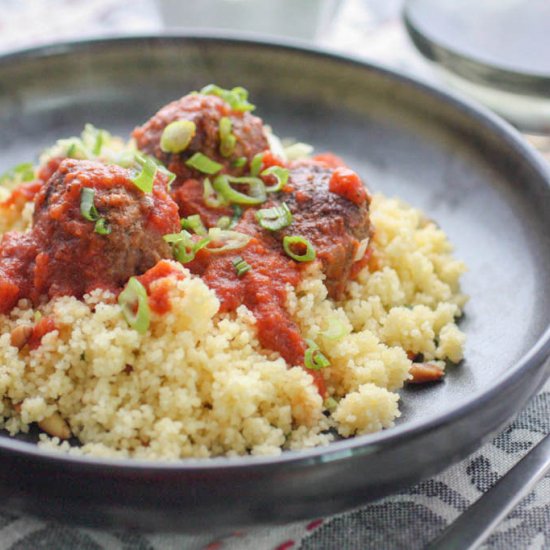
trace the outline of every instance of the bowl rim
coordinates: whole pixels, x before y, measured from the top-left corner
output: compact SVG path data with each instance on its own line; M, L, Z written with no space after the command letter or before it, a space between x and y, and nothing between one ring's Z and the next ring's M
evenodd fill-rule
M229 470L257 470L281 465L301 467L343 460L351 456L374 454L381 447L393 447L471 415L477 410L488 405L502 392L515 385L518 379L539 368L550 356L550 323L528 351L496 379L492 386L473 393L469 399L432 419L418 419L371 434L363 435L304 450L285 451L278 455L198 458L183 458L170 461L129 458L108 458L69 454L39 447L35 444L8 437L0 437L0 452L67 467L77 467L83 472L107 470L138 474L175 472L185 474ZM87 50L91 52L103 46L115 46L148 41L158 44L173 42L210 42L274 49L321 58L367 70L416 90L450 106L489 129L493 135L507 143L546 184L546 191L550 194L550 167L538 152L528 144L515 128L485 107L452 91L444 90L413 76L363 58L357 55L344 54L297 39L272 38L250 32L242 33L199 29L192 32L159 32L95 37L64 41L11 51L0 55L0 67L31 59L60 56Z

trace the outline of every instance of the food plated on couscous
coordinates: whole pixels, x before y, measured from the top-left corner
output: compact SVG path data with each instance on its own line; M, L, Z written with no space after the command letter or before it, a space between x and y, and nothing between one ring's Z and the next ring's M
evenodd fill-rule
M440 379L446 362L460 362L465 338L455 323L466 300L458 285L465 265L453 258L445 233L416 209L381 195L370 196L358 175L333 154L312 155L309 147L300 143L282 144L256 116L243 88L227 90L211 85L167 105L134 132L129 143L88 125L80 137L61 140L42 155L38 165L20 165L4 176L0 208L0 380L3 426L11 434L28 430L35 421L43 431L39 444L81 454L159 459L272 453L324 444L339 436L349 437L390 427L399 415L397 390L405 383Z

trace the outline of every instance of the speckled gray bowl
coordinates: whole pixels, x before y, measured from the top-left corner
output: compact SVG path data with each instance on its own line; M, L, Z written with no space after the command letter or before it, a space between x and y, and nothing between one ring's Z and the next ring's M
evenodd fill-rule
M30 158L57 138L78 133L86 121L124 135L164 103L212 81L224 86L242 85L249 89L260 114L280 134L313 143L319 150L334 150L359 171L373 190L399 196L427 212L444 229L469 267L463 288L471 297L461 326L468 336L465 362L449 371L444 384L402 391L402 416L394 429L298 453L292 451L273 458L245 457L236 459L186 460L168 464L76 458L39 450L32 441L0 437L0 497L5 506L60 520L95 525L195 531L293 520L337 512L391 492L433 474L470 453L524 404L547 376L550 347L550 178L542 161L513 129L491 114L410 79L367 64L300 47L235 39L167 36L107 40L58 45L0 57L0 170Z

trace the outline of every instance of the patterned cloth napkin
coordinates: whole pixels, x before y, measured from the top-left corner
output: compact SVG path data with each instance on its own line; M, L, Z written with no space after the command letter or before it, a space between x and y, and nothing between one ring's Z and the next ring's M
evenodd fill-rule
M473 503L550 431L550 381L542 391L531 400L528 405L499 435L467 459L451 467L441 474L399 493L343 514L275 527L256 528L234 532L222 538L206 534L200 536L159 534L147 535L81 529L56 523L48 523L7 513L0 513L0 550L33 550L37 548L67 550L288 550L403 550L421 549L461 513ZM496 529L482 548L493 550L541 550L550 548L550 476L546 476L537 486Z
M200 536L157 534L147 535L83 529L57 523L50 523L8 512L0 512L0 550L29 550L38 548L66 550L138 549L143 550L277 550L349 549L406 550L421 549L514 465L550 430L550 381L502 432L473 455L436 476L399 493L345 513L282 526L249 529L231 533L220 539L206 533ZM0 0L0 52L59 40L120 33L152 32L163 28L154 0ZM322 45L384 63L429 80L433 79L428 67L413 50L405 35L398 16L402 0L343 0L331 27L323 36ZM550 549L550 475L495 529L483 548L498 550L523 549L535 550ZM529 140L550 160L550 139L528 135Z

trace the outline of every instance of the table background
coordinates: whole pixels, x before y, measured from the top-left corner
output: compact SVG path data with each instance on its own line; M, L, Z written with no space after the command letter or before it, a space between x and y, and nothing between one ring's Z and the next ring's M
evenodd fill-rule
M0 550L47 548L79 550L106 549L172 550L181 549L229 550L348 549L414 549L423 547L493 484L550 430L550 382L504 430L470 457L439 475L402 492L344 514L272 528L259 528L229 533L222 538L207 534L196 536L160 534L144 535L81 529L57 523L51 523L0 511ZM0 53L59 40L160 31L166 28L155 0L0 0ZM326 0L332 16L314 40L325 47L363 57L415 75L438 86L443 86L410 44L399 19L402 0ZM495 531L484 547L497 550L524 549L550 549L550 478L548 475ZM538 136L525 137L550 160L550 138ZM183 10L186 3L200 0L181 0Z

